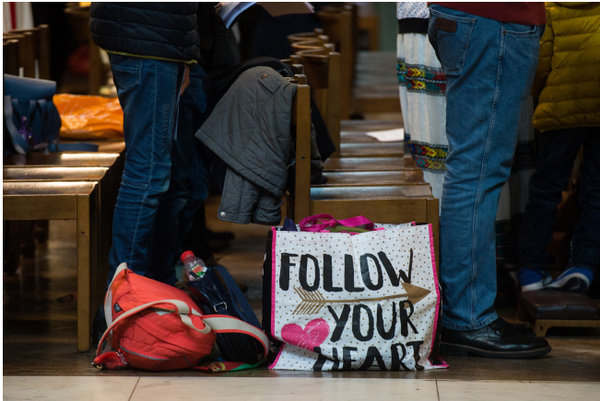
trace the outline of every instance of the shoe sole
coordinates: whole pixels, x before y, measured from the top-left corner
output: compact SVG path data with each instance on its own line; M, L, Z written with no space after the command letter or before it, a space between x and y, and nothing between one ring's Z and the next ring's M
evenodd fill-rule
M503 351L491 351L468 346L464 345L441 342L440 343L440 354L451 356L463 356L474 355L492 358L522 359L535 357L547 354L551 351L551 347L549 346L532 350L522 351L513 351L509 352Z
M589 288L589 280L582 274L578 273L574 273L550 284L546 287L551 289L560 290L577 293L585 293Z
M548 276L537 282L527 285L521 287L521 292L525 292L532 291L540 290L544 288L552 282L552 277Z

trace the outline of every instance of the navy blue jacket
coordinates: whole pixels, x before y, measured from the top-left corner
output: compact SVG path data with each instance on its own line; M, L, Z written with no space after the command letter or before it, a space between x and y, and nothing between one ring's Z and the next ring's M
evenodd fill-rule
M155 3L138 2L136 3L92 3L90 10L90 29L94 43L104 50L132 55L167 59L188 62L200 60L199 36L197 28L197 14L200 3L194 2L175 2Z

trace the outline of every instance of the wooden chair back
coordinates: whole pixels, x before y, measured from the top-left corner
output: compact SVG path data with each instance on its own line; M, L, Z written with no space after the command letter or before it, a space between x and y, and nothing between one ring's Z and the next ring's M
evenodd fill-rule
M19 76L19 41L15 39L3 39L3 69L4 73Z
M14 35L18 36L23 35L32 36L31 43L27 45L31 46L27 50L27 62L31 64L31 58L33 58L33 70L30 69L29 64L25 65L26 69L25 73L30 74L23 76L45 79L50 79L50 47L49 26L44 24L34 28L27 29L12 30L4 33L5 37L8 35Z
M340 75L341 65L341 55L333 50L333 44L326 44L317 48L298 51L296 55L304 67L313 98L324 120L330 135L337 150L329 157L336 158L340 156L340 135L341 113L341 79Z
M35 36L34 32L11 33L10 31L3 34L3 40L14 40L18 41L18 65L19 71L18 75L29 78L35 78L35 67L36 63L35 52Z
M355 71L356 48L356 29L354 29L356 17L355 6L350 4L342 4L322 7L316 14L323 26L323 29L316 29L312 32L298 33L287 36L295 53L299 51L308 50L312 46L324 45L322 38L320 44L318 38L325 36L327 39L327 43L332 43L336 52L340 53L341 73L340 72L341 88L340 111L341 115L341 119L349 119L351 110L351 102L352 89Z
M334 45L336 51L340 53L341 57L341 87L342 95L340 107L342 119L349 119L351 112L351 102L352 90L355 72L356 54L355 31L353 28L353 6L349 5L344 5L340 6L326 6L317 12L317 17L323 26L323 31Z

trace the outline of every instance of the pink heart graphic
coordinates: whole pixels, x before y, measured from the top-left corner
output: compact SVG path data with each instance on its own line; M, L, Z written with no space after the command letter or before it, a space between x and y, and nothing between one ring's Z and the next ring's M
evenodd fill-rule
M322 344L328 337L330 330L328 323L323 319L316 319L309 322L303 330L301 326L294 324L288 324L283 326L281 335L283 340L288 343L310 351L314 351L314 348Z

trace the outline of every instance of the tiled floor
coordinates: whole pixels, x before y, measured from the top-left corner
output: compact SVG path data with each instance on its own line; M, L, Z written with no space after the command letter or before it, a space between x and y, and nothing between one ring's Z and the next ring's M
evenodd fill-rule
M600 383L544 382L424 380L411 379L345 378L341 379L325 378L297 378L185 377L127 377L9 376L4 378L4 401L18 400L107 401L204 400L243 400L278 401L283 399L292 401L315 400L330 400L359 401L374 399L378 401L396 400L445 401L502 401L506 400L521 401L555 400L582 401L597 400L600 393Z
M450 368L431 372L304 372L259 370L208 375L192 371L158 373L129 370L108 372L95 370L90 364L94 356L94 352L80 353L76 351L74 229L72 222L52 222L50 226L50 242L38 248L36 259L25 259L15 276L4 276L3 311L3 362L4 400L144 400L315 400L429 400L586 400L600 400L600 330L550 330L547 337L554 350L543 358L518 360L496 360L473 357L447 357ZM261 268L268 227L252 225L232 225L215 219L219 198L211 198L207 208L208 224L214 230L228 230L236 232L236 240L220 257L219 262L228 268L236 279L248 285L247 297L260 319L261 315ZM507 318L512 317L514 310L501 311Z

